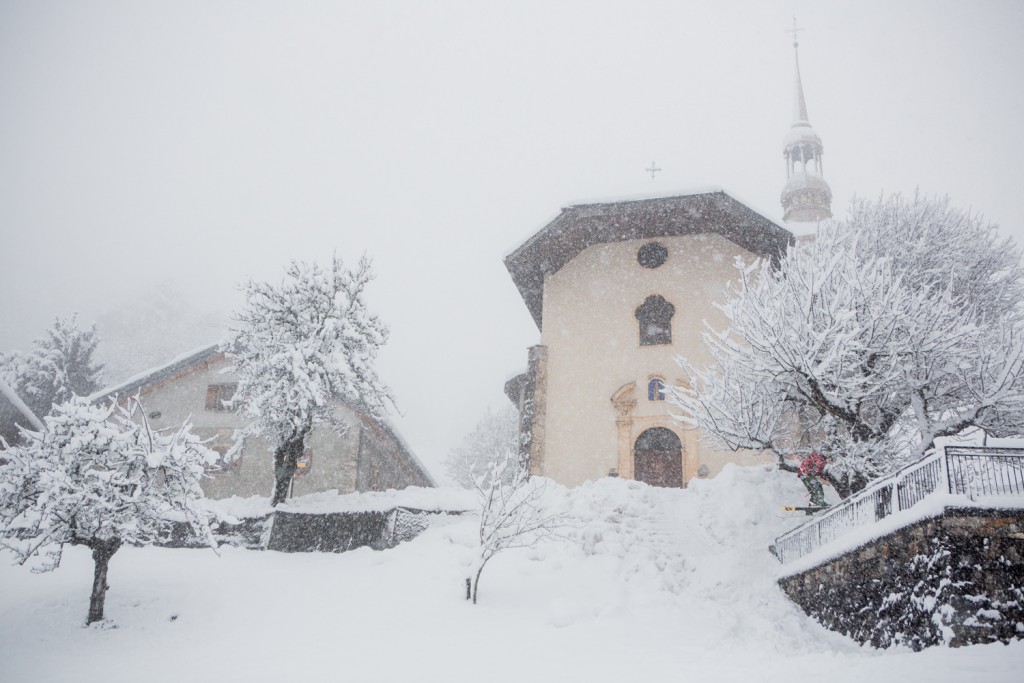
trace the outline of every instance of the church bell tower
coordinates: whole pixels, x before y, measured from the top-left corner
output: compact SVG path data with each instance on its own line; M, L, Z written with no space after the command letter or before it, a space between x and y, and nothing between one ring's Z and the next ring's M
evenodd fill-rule
M821 139L809 123L805 98L800 74L797 33L803 29L797 28L795 18L793 29L796 72L793 123L784 140L784 157L786 161L787 179L781 195L781 203L784 210L783 220L788 223L814 223L832 217L830 207L832 194L828 183L824 180L822 161L823 147Z

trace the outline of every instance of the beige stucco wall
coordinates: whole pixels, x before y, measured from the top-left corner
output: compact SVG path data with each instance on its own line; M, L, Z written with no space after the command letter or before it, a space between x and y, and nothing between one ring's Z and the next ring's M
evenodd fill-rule
M631 446L643 430L663 426L678 434L683 445L683 474L686 481L696 476L702 463L711 477L728 462L747 464L766 460L749 453L716 452L702 443L697 432L686 429L672 417L673 408L668 401L647 401L648 379L660 376L669 386L683 381L684 376L674 358L681 355L698 365L709 359L701 338L705 319L721 329L725 320L712 304L723 299L726 282L735 279L734 257L741 256L749 262L756 257L716 233L655 239L669 250L666 262L656 269L643 268L636 260L637 249L651 240L636 240L590 246L555 273L546 276L544 288L542 344L548 349L543 474L569 486L608 475L613 468L625 477L632 477ZM640 346L636 310L648 296L659 294L675 306L671 345ZM620 405L628 404L629 383L635 383L635 406L618 415L611 398L619 391ZM624 457L619 456L624 447L629 449Z
M231 365L224 359L211 366L179 375L172 380L145 390L139 398L146 414L160 413L159 417L150 418L150 424L156 428L178 426L190 415L194 432L206 438L214 436L218 430L241 428L246 422L234 412L206 410L205 405L208 385L236 382L237 376L223 371ZM340 406L337 413L350 427L346 436L340 437L327 427L316 427L310 436L309 444L312 448L312 468L308 474L295 479L293 490L294 496L333 489L345 494L354 491L356 486L356 456L360 431L350 410ZM225 472L210 473L203 481L204 493L211 498L258 495L270 496L273 484L273 446L263 439L252 439L247 442L239 464Z

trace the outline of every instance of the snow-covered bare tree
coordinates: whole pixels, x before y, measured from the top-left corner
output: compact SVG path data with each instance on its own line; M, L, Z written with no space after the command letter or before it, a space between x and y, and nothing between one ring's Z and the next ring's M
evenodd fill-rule
M101 407L77 398L57 405L44 420L44 432L29 432L24 444L4 451L6 463L0 483L0 536L3 546L13 551L22 564L35 555L44 559L37 571L48 571L60 565L64 544L83 545L91 550L95 569L87 623L103 620L109 561L123 544L145 545L165 537L174 521L187 522L197 536L214 547L209 512L200 504L203 496L199 483L206 465L212 465L218 455L205 447L187 423L173 430L152 431L143 415L140 423L133 421L130 411L116 406Z
M54 404L66 402L73 396L85 396L99 390L103 367L92 360L99 341L95 326L85 330L79 328L76 314L66 318L57 318L53 327L46 331L46 336L35 340L31 351L27 353L15 352L0 355L0 375L38 416L46 415Z
M356 270L348 270L335 255L329 272L312 263L292 262L281 285L249 281L243 287L246 303L235 319L241 326L225 347L240 378L234 399L242 415L252 420L235 443L236 452L247 437L262 436L273 441L275 482L271 502L274 506L286 499L299 459L305 450L306 440L315 425L326 424L343 434L347 425L337 416L338 402L376 414L392 401L389 389L380 381L373 366L378 350L387 340L387 327L365 308L364 291L372 276L370 261L362 257Z
M517 447L514 443L491 462L474 462L474 485L481 507L479 530L479 553L471 568L470 576L466 580L466 597L476 605L481 574L488 563L497 553L507 549L530 547L556 533L563 523L563 514L547 509L544 504L546 480L539 477L530 477L526 463L522 461Z
M494 463L503 459L508 452L518 451L519 437L518 412L514 406L510 405L496 411L488 408L470 433L466 435L460 444L449 452L445 462L446 471L450 478L463 488L473 488L478 485L477 474L482 473L487 475L492 471ZM512 469L507 469L507 475L512 476Z
M739 264L739 281L722 307L729 328L704 334L713 362L705 368L680 360L692 387L673 390L686 422L702 429L719 448L773 450L785 470L797 469L784 456L824 452L828 459L824 476L843 497L932 447L937 437L955 435L974 427L1000 437L1021 432L1024 425L1024 340L1021 303L1024 284L1018 248L977 216L952 208L947 200L893 197L875 202L855 201L846 220L821 226L817 239L793 247L777 269L767 263Z

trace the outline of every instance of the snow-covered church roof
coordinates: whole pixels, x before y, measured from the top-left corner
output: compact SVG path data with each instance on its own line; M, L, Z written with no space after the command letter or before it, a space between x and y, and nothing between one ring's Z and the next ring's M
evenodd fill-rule
M545 275L556 272L586 248L595 244L630 240L704 233L719 234L754 254L777 261L794 239L790 232L722 191L713 191L658 198L571 206L563 209L557 217L507 257L505 263L538 328L542 327L543 284Z

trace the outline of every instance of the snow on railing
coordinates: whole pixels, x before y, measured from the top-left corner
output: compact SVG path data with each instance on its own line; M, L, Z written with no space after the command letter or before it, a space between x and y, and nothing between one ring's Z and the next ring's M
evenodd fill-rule
M906 510L933 494L942 493L966 496L973 501L980 497L1024 495L1024 449L1006 448L946 447L940 452L934 452L893 474L878 480L860 492L776 539L771 551L783 564L798 559L860 527L877 522L897 511Z
M973 500L978 497L1000 495L1024 495L1024 449L1016 448L984 448L947 447L945 448L949 481L949 493L956 495L967 495Z

